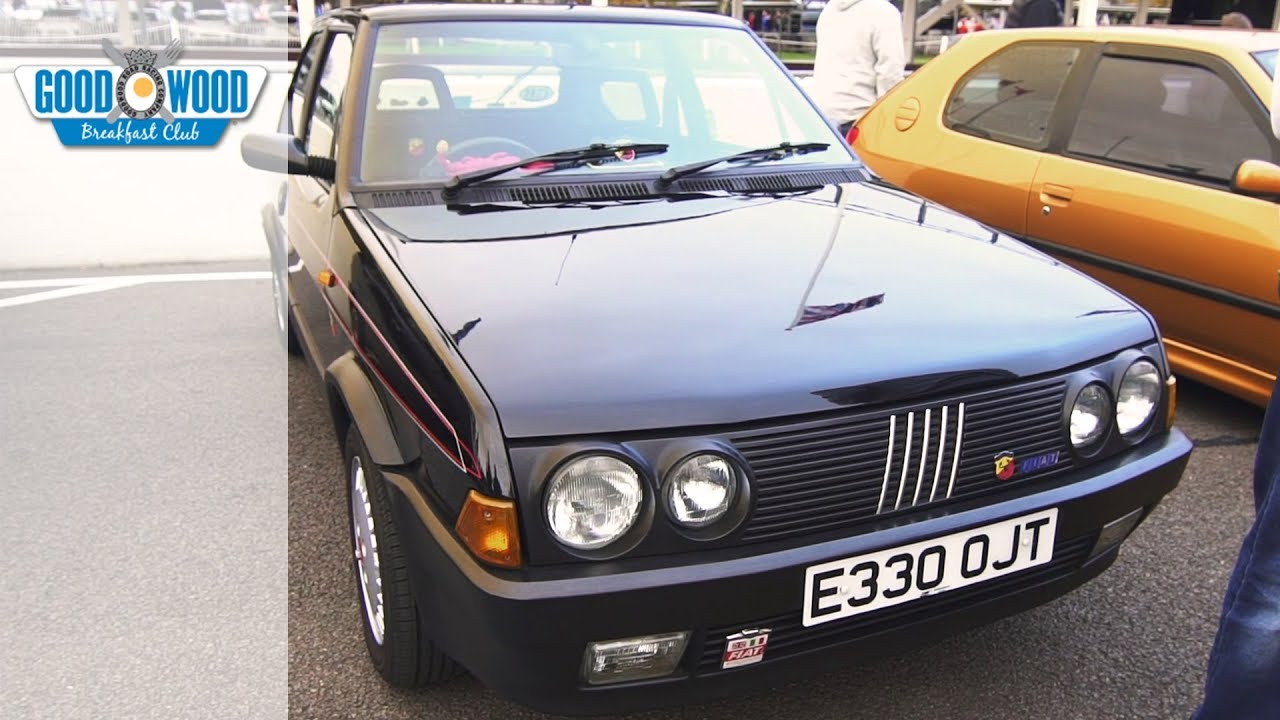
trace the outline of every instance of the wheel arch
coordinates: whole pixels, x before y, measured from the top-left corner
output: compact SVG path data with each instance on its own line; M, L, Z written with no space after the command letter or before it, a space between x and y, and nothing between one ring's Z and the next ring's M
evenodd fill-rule
M325 370L325 388L331 417L340 446L344 443L349 428L354 424L359 432L372 461L381 466L401 466L410 462L398 444L391 420L372 382L352 351L348 351L332 362Z

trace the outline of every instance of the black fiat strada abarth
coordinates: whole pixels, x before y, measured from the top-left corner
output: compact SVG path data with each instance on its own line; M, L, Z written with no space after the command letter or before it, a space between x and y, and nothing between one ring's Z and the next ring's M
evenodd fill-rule
M1174 426L1175 386L1153 318L1118 293L1009 237L884 183L869 173L776 57L742 23L710 14L576 6L403 4L333 10L322 17L302 49L277 134L246 136L241 155L252 166L287 174L287 204L265 207L282 337L320 374L345 460L354 576L370 657L383 678L399 687L443 681L460 665L501 694L539 710L575 714L616 712L739 694L939 639L1046 602L1093 578L1115 561L1120 545L1180 480L1192 445Z

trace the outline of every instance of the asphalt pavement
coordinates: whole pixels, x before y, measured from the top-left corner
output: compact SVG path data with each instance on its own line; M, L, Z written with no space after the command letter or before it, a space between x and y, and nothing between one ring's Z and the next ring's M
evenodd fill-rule
M0 505L0 717L9 718L340 718L546 718L498 697L467 675L431 690L406 692L385 687L365 658L346 534L346 506L338 450L314 373L299 359L285 359L271 326L269 284L256 279L153 282L14 305L13 299L52 289L3 285L48 274L0 274L0 455L6 469ZM1128 542L1117 563L1097 580L1050 604L906 655L895 655L769 691L729 701L635 715L652 719L843 718L953 719L1186 718L1197 703L1223 590L1239 544L1252 519L1250 473L1262 411L1183 380L1178 423L1198 444L1181 485ZM262 270L258 265L202 266L200 272ZM192 268L148 268L145 272L192 272Z
M144 283L112 289L99 283L80 295L50 295L71 286L31 286L37 280L129 273L158 274L265 270L265 262L246 266L136 268L117 272L0 273L0 583L0 718L252 719L285 717L287 710L287 366L272 323L270 281L250 279Z

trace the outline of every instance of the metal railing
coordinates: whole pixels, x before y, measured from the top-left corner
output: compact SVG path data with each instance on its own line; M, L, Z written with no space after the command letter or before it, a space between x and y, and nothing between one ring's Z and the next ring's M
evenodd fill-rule
M234 22L224 19L197 19L187 21L149 19L141 22L135 19L132 28L132 44L149 46L162 45L179 38L188 48L254 48L266 50L295 49L301 45L296 22L270 21ZM24 19L0 17L0 46L20 46L24 47L98 45L104 38L120 43L121 35L114 19L78 17L42 17L38 19Z
M758 34L763 42L776 53L790 53L812 55L816 50L816 33L780 33L760 32ZM918 37L915 42L915 55L931 56L939 54L944 46L944 40L947 36L941 33L936 33Z

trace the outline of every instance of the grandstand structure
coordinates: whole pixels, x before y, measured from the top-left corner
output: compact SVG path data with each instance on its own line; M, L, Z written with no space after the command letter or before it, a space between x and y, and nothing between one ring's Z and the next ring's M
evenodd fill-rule
M181 39L188 47L235 48L279 51L298 47L300 34L298 11L281 0L254 3L247 0L23 0L0 0L0 46L30 50L43 46L51 49L80 46L98 46L104 38L125 45L163 45L174 39Z

